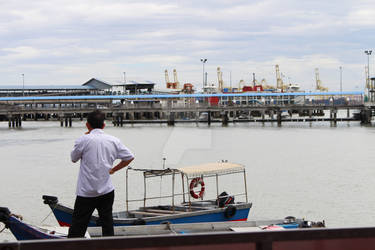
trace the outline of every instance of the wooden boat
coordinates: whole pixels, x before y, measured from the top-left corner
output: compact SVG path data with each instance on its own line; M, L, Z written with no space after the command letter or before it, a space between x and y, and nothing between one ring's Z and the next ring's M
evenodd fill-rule
M22 240L45 239L51 239L66 238L66 234L61 234L63 235L56 234L51 231L25 223L22 221L22 217L14 214L11 214L8 208L4 207L0 207L0 222L4 223L5 227L9 229L17 240Z
M210 163L195 166L185 167L177 169L170 168L157 170L153 169L134 169L128 168L126 171L126 211L113 212L114 224L116 226L152 224L158 224L166 222L174 224L179 223L215 222L224 221L246 221L252 204L248 202L247 194L246 175L245 167L239 164L224 162ZM43 197L44 203L49 205L53 212L60 226L70 226L72 218L73 209L59 203L57 197L44 195ZM219 176L241 174L243 175L243 192L238 194L233 194L229 195L225 192L219 192ZM144 181L144 197L140 199L129 200L129 171L134 171L143 173ZM151 178L164 178L163 182L172 184L171 189L171 194L167 196L149 196L146 189L146 183ZM216 196L212 199L204 199L206 192L205 181L213 178L216 182ZM159 205L155 206L147 206L150 200L160 199L161 198L171 198L170 204ZM129 210L129 202L143 202L143 206L135 210ZM96 226L100 225L98 216L92 216L89 226ZM176 193L176 176L181 176L181 190ZM177 197L182 198L182 203L176 204ZM172 178L170 183L164 177ZM241 197L243 201L238 201Z
M322 222L314 222L301 219L297 219L293 217L286 217L285 219L273 220L251 221L235 221L225 222L193 223L175 224L165 223L167 224L151 225L123 226L115 227L115 236L139 236L162 235L180 235L206 233L225 232L245 232L277 230L293 229L319 227L325 227L324 221ZM4 223L6 227L10 230L17 240L55 239L62 239L67 238L68 228L66 227L44 227L31 225L22 221L22 217L12 214L11 213L8 208L0 207L0 222ZM88 238L101 237L101 227L89 227L85 237Z

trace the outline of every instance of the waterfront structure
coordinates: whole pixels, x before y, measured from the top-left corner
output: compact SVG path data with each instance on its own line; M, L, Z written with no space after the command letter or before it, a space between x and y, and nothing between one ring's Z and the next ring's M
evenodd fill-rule
M65 119L65 126L71 126L73 119L77 118L81 119L94 109L100 109L105 113L108 119L112 119L115 126L122 126L126 123L166 123L170 125L180 122L221 122L225 125L229 122L277 122L280 126L283 121L301 122L312 121L348 121L359 120L364 123L371 123L372 111L375 107L372 103L364 103L364 92L360 91L350 92L304 92L282 93L267 93L249 92L245 93L187 94L120 95L72 96L15 97L0 97L0 120L7 120L10 127L20 127L22 121L30 119L56 119L60 121L62 127ZM339 110L344 110L348 113L346 118L341 118L337 116ZM207 113L204 119L199 119L202 113ZM330 114L329 118L323 116L328 112ZM351 116L354 111L357 115Z
M24 85L20 86L14 85L0 85L0 96L58 96L95 95L110 95L133 94L149 94L153 91L155 83L149 82L138 82L132 81L122 84L113 84L96 78L92 78L81 85Z

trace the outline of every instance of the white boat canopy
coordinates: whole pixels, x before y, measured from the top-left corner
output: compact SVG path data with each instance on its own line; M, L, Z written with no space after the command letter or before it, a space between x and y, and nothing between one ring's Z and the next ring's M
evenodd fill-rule
M189 178L199 177L203 175L204 176L212 176L217 174L219 175L226 174L230 174L234 173L243 172L245 168L243 165L234 163L224 162L218 162L214 163L209 163L198 165L179 168L178 170Z

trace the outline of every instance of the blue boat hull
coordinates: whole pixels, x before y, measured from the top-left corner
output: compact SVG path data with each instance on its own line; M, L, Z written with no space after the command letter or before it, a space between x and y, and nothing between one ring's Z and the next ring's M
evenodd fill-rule
M172 208L168 205L142 208L139 210L134 210L127 212L117 212L113 213L114 226L145 225L154 225L164 223L166 222L174 224L189 223L212 222L239 221L246 221L253 203L247 203L241 202L233 203L220 207L216 203L216 201L199 201L189 205L183 204ZM46 204L50 207L60 226L70 226L72 222L73 209L60 204L57 197L51 196L43 196L44 202ZM92 216L88 226L100 226L99 219L97 216Z
M250 211L250 207L246 208L238 209L233 217L229 218L226 217L224 211L219 211L216 213L211 213L199 215L195 215L182 217L178 218L162 218L155 220L149 221L145 220L145 225L153 225L162 223L167 222L174 224L187 223L212 222L237 221L246 221L248 217ZM53 212L58 222L61 226L70 226L72 221L72 212L66 211L61 210L56 207ZM120 218L114 218L114 226L123 226L136 225L136 219L130 220L124 220ZM91 219L88 226L99 226L95 221L98 219Z
M7 224L10 230L17 240L25 240L46 239L54 239L67 238L51 234L47 234L47 233L42 231L23 222L12 216L10 216L8 221Z

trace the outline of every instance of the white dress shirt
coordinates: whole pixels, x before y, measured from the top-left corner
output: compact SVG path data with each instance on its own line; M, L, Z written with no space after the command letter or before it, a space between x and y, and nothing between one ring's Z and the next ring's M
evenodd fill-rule
M110 177L109 171L113 166L113 162L117 159L125 161L135 158L128 148L123 145L119 139L110 135L104 133L103 129L93 129L90 133L82 136L75 141L74 147L71 153L71 158L72 162L76 162L81 158L76 194L83 197L97 197L108 193L115 190Z

